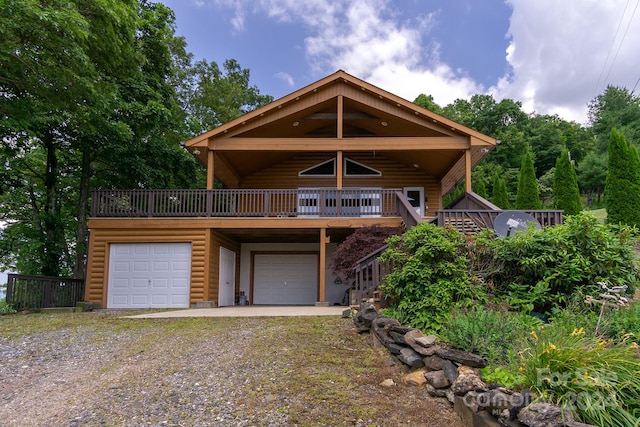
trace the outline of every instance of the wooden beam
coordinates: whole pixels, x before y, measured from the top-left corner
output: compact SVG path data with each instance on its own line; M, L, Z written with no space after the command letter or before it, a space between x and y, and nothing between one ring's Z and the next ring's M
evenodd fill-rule
M204 252L209 259L205 259L203 276L204 280L203 293L203 301L210 301L212 296L209 295L209 285L211 278L211 264L210 259L217 255L212 253L212 239L211 230L207 230L205 233L204 242L205 248ZM219 294L215 296L215 301L219 304ZM215 278L216 283L219 281L219 277ZM217 253L219 264L219 249ZM218 284L218 291L219 289L219 282Z
M398 217L354 218L215 218L91 218L88 222L89 229L111 229L126 230L127 235L136 240L135 230L152 229L206 229L210 228L219 229L279 229L283 230L290 229L345 228L359 228L376 224L393 227L400 226L402 219Z
M344 96L340 95L337 98L337 137L338 139L342 139L343 135L343 130L344 112L343 110L344 106L343 97Z
M449 171L445 175L440 181L442 195L446 194L450 191L464 178L465 170L465 156L463 151L458 158L450 168L449 166Z
M326 233L326 228L320 228L320 240L319 247L320 245L319 258L319 283L318 302L322 303L326 302L326 244L328 243L328 239Z
M340 150L347 151L387 151L410 150L465 150L469 148L469 139L462 137L365 137L361 138L344 138L340 139L332 138L238 138L216 139L210 141L209 150L226 151L336 151Z
M472 190L471 174L472 166L471 151L472 150L468 149L465 152L465 191L467 192L471 192Z
M240 181L240 176L236 171L231 165L229 161L220 153L215 153L217 169L218 169L217 175L219 180L224 183L227 187L232 188L238 188Z
M339 189L339 190L343 188L343 154L342 150L337 152L336 161L336 175L337 179L336 188Z
M208 150L207 161L207 189L210 190L214 189L215 166L214 154L215 154L213 150Z

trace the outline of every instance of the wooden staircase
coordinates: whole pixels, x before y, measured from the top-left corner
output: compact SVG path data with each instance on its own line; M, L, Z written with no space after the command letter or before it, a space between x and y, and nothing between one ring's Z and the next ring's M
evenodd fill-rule
M474 235L482 231L484 228L477 224L473 219L469 218L463 218L445 218L444 222L445 226L450 226L457 230L461 233L467 235Z

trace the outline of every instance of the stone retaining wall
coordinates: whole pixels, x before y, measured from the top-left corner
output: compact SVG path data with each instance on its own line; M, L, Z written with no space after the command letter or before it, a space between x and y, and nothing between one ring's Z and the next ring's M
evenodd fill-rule
M480 378L479 369L486 366L487 362L480 356L455 349L449 343L439 342L434 335L425 336L420 330L403 326L396 320L379 315L372 303L363 303L354 318L359 333L370 333L373 339L373 346L386 348L397 360L406 365L408 372L403 379L405 383L424 389L432 396L445 397L451 402L455 410L470 427L516 426L541 427L589 427L589 425L574 421L571 412L552 404L537 402L531 403L533 399L528 391L516 392L497 385L488 385Z

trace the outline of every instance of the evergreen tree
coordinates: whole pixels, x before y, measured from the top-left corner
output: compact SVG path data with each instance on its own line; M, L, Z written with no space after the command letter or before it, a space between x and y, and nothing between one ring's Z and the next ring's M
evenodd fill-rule
M494 204L502 209L509 209L511 208L509 200L507 188L505 179L498 173L494 175L493 187L492 200L491 200Z
M605 200L607 212L607 222L612 223L621 223L631 225L640 225L639 217L640 213L640 190L639 179L640 171L638 170L640 162L638 158L637 151L629 147L623 134L614 128L611 132L608 147L608 169L605 187Z
M556 162L553 187L553 204L556 209L562 209L566 215L574 215L579 213L582 209L580 198L580 193L577 181L577 176L573 165L570 159L568 150L564 149Z
M640 185L640 156L637 148L634 144L629 144L632 178L635 182L635 184Z
M481 179L480 179L473 182L474 192L481 197L488 200L488 196L485 184L483 180Z
M530 148L528 147L522 161L518 183L516 201L516 209L529 210L537 210L542 209L542 206L539 195L538 185L535 173L533 156Z

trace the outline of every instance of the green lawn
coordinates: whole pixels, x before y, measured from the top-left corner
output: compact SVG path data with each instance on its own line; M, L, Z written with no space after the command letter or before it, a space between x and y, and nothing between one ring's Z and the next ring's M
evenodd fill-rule
M607 217L607 213L605 208L593 210L586 211L597 218L600 222L604 223Z

